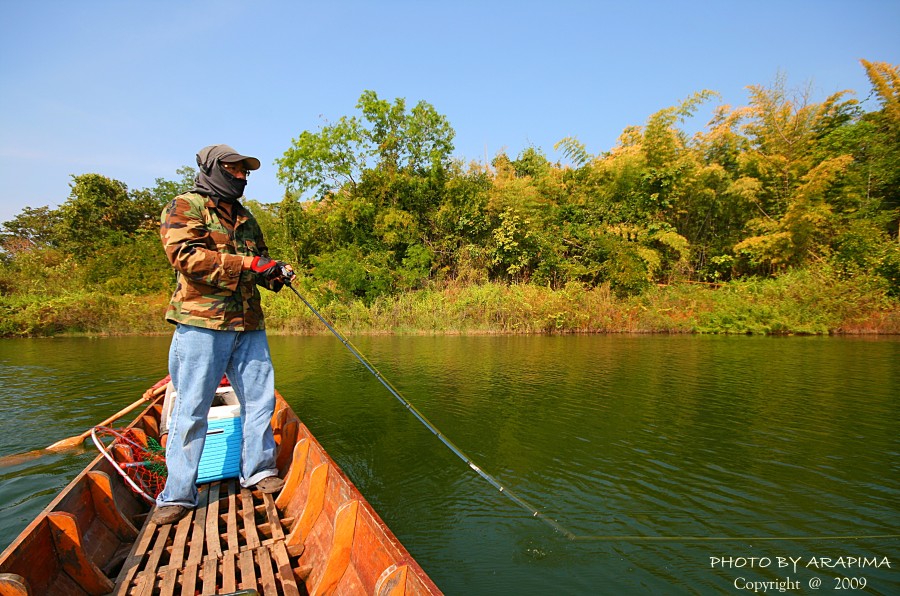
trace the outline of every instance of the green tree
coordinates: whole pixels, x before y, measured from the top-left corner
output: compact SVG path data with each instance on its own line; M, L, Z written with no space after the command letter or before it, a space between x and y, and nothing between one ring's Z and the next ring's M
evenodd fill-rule
M852 160L851 156L843 156L822 162L805 175L798 186L792 191L786 212L779 218L757 218L751 224L752 228L761 232L742 241L735 246L735 252L747 258L752 267L774 271L784 267L804 265L810 260L821 260L835 232L835 222L832 208L824 199L829 185L844 171Z
M193 187L196 170L189 166L183 166L175 171L181 177L175 181L157 177L153 187L131 191L130 195L136 209L144 213L145 215L143 224L147 227L154 228L158 226L160 214L164 206L177 196L185 193Z
M595 158L587 150L585 145L575 137L565 137L554 145L554 150L561 150L566 158L569 159L576 168L581 168L589 163Z
M660 219L666 216L658 210L672 211L678 209L678 202L684 197L689 186L692 174L697 165L695 152L691 150L686 134L675 125L694 115L700 105L716 94L705 90L693 95L676 106L660 110L651 116L644 130L641 145L645 159L644 185L642 207L646 212L650 219Z
M290 192L299 195L310 191L320 197L339 189L350 190L360 181L365 170L378 168L392 172L403 170L415 173L434 172L447 166L453 149L454 132L446 118L440 114L427 102L421 101L407 112L405 99L398 98L392 103L378 98L376 92L367 90L362 93L356 106L362 113L362 117L341 117L336 123L323 126L317 134L305 130L294 140L282 158L278 159L278 178Z
M323 126L318 132L303 131L280 160L278 176L287 188L287 196L279 207L286 242L295 247L297 262L307 264L314 276L333 281L341 292L371 298L379 293L416 286L430 273L436 253L433 249L439 242L435 216L444 199L454 133L446 119L424 100L407 110L405 99L381 100L374 91L365 91L356 103L361 115L341 118L335 123ZM315 203L301 203L296 200L308 194L320 199Z
M56 210L52 210L47 206L37 208L25 207L21 213L11 220L3 223L0 229L0 249L8 256L14 256L24 251L50 247L55 244L57 237L57 231L60 221L60 215Z
M491 176L485 167L473 165L464 171L460 163L451 164L451 170L444 187L443 199L428 223L429 229L429 245L432 249L435 269L440 277L468 282L486 281L489 265L487 246L491 238L492 224L487 208L492 182Z
M124 183L98 174L83 174L72 177L71 192L69 198L59 208L60 219L59 234L64 245L77 257L85 257L102 246L120 244L141 227L142 223L148 219L146 205L133 199Z
M749 141L749 148L739 156L740 175L731 187L739 191L734 196L743 199L754 214L744 225L749 234L735 244L734 251L742 272L771 274L821 258L830 250L831 241L842 226L839 205L847 195L847 187L842 185L853 159L852 155L822 152L821 140L828 132L843 124L855 101L843 99L851 92L843 91L833 94L820 103L811 102L809 89L797 92L788 91L782 74L771 87L751 86L751 105L738 111L745 122L743 129Z
M890 212L891 223L890 230L894 237L900 236L900 67L882 62L871 62L861 60L873 87L873 93L881 105L881 110L864 115L862 120L867 126L866 132L871 133L865 137L869 141L866 164L866 198L880 201L879 209Z

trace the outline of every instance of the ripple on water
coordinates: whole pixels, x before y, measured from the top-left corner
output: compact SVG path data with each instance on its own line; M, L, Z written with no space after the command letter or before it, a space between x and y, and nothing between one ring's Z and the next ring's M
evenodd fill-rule
M582 336L578 337L359 337L357 346L426 418L505 488L583 540L573 542L489 484L452 453L332 338L270 337L280 391L411 552L447 593L593 593L599 584L608 593L726 592L733 578L708 568L710 554L823 554L850 548L875 552L886 545L862 541L818 543L786 542L773 549L750 538L897 533L900 493L898 420L900 341L856 342L830 338L774 340L763 338ZM132 402L164 367L168 339L139 342L75 342L21 343L13 353L0 341L0 378L25 399L0 401L0 453L9 453L6 436L14 436L19 445L44 445ZM52 493L55 464L71 476L84 464L60 461L0 473L0 510L5 536L38 504L26 495ZM157 369L136 380L134 366L153 361ZM37 422L53 412L58 427L49 432ZM614 540L618 536L665 538L664 542ZM890 578L875 572L875 580L890 586ZM733 538L712 544L701 538Z

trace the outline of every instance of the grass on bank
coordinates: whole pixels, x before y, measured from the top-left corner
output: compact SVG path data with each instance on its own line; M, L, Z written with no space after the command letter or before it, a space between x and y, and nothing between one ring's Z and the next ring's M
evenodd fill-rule
M304 296L341 331L348 334L381 333L413 334L656 333L799 334L900 334L900 301L890 297L877 282L861 277L845 281L814 270L790 272L776 279L731 282L718 287L694 284L678 284L650 289L639 296L619 298L606 287L588 289L573 283L560 290L531 285L480 284L427 289L379 299L368 305L359 300L322 302L320 293L297 283ZM0 335L7 337L36 337L69 334L106 335L168 333L172 327L162 319L168 295L139 296L80 292L55 294L0 295ZM286 289L278 294L263 292L269 333L302 334L328 333L324 326L294 294Z

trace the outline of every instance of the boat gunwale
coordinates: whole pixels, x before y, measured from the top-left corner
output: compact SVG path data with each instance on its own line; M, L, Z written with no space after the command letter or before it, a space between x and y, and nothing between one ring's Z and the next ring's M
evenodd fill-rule
M109 474L111 478L118 475L102 454L98 453L96 457L87 464L50 502L19 534L7 548L0 553L0 569L4 562L12 556L20 545L28 539L46 519L49 514L58 511L67 511L56 509L60 504L65 501L90 472L97 471ZM135 418L126 428L133 428L164 397L160 395L154 398Z
M293 437L291 446L285 446L292 450L302 438L308 439L330 471L350 490L346 501L333 503L335 511L350 501L357 501L379 531L383 547L390 547L392 565L387 568L405 566L427 593L440 594L440 590L345 472L328 452L283 396L276 390L276 408L272 423L278 437L283 441L284 413L281 426L276 426L275 419L283 409L298 423L297 434ZM119 476L118 470L99 452L35 517L0 554L0 574L10 573L4 570L8 565L14 567L29 558L28 549L40 548L29 543L40 540L50 523L50 515L54 513L77 513L74 507L66 507L68 499L74 499L73 504L78 504L78 491L83 490L91 472L102 472L112 479ZM116 508L124 515L119 497L127 493L133 500L127 508L141 513L131 514L132 521L145 517L136 524L139 534L148 524L150 505L119 480L113 500ZM151 421L148 426L158 428L158 418L162 408L163 393L148 397L148 405L124 428L148 427L147 419ZM292 452L287 468L294 464ZM61 556L54 550L58 564ZM132 540L129 548L133 548L136 540ZM334 523L333 519L329 517L327 522ZM148 396L151 387L143 396Z

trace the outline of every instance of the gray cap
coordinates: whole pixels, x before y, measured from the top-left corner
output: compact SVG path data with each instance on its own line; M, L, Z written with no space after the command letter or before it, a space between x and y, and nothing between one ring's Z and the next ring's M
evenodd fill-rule
M248 170L256 170L260 168L261 162L257 158L240 154L230 146L223 144L218 144L205 147L197 154L198 164L204 163L211 164L211 162L216 160L223 163L232 163L243 162L245 166Z

